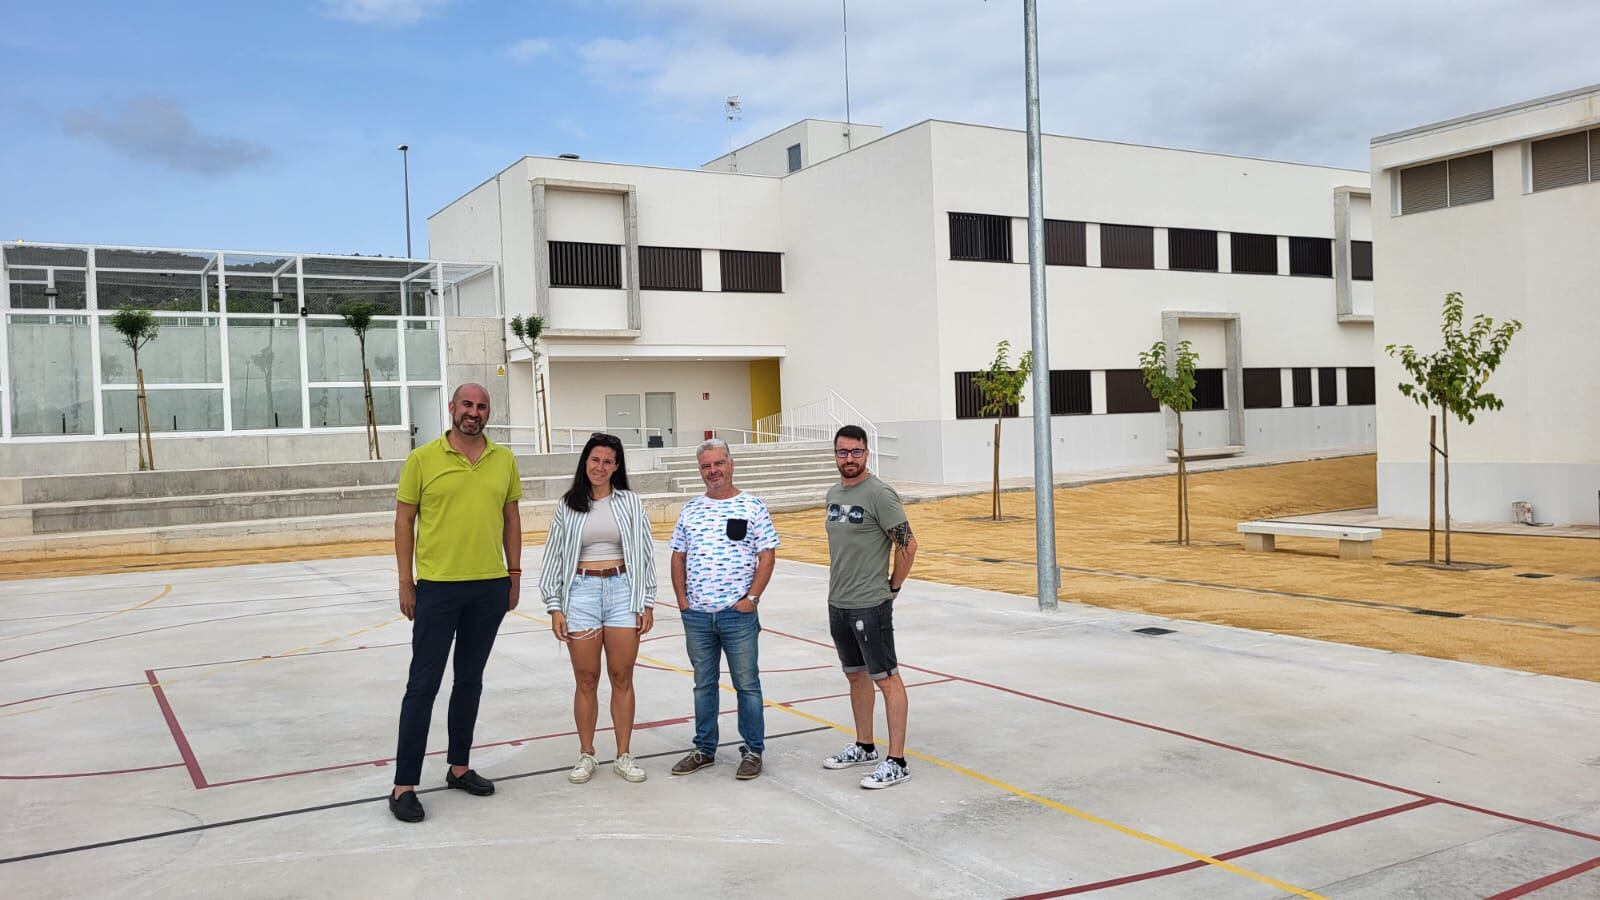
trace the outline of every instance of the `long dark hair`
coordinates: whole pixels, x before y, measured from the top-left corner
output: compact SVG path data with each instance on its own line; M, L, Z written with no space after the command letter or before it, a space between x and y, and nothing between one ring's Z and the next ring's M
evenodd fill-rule
M580 456L572 485L563 497L566 505L574 511L588 513L592 506L591 487L586 471L587 459L596 446L605 447L614 451L618 464L611 477L610 482L613 491L629 489L623 444L619 438L611 434L595 433L587 441Z

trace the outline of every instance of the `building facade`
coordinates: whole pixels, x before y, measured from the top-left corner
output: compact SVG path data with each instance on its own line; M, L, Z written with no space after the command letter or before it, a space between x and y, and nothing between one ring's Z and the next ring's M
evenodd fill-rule
M899 478L939 482L981 481L989 474L993 420L981 418L971 380L1005 339L1019 352L1029 345L1024 134L1018 131L929 120L887 135L872 127L806 120L692 171L527 156L429 219L431 255L494 259L503 265L507 312L544 315L547 336L537 368L512 343L512 416L532 423L536 370L545 377L555 446L602 426L668 445L694 443L709 431L733 437L776 414L839 398L880 431L880 470ZM1137 359L1155 340L1189 339L1200 356L1198 409L1185 417L1187 447L1218 453L1303 451L1374 444L1370 181L1363 172L1046 135L1044 170L1053 408L1056 468L1070 471L1160 462L1173 442L1173 429L1139 382ZM1032 404L1026 400L1004 423L1002 474L1030 474Z
M1465 521L1509 521L1514 501L1531 501L1538 519L1562 523L1595 523L1600 520L1600 389L1590 355L1600 343L1600 85L1595 86L1375 138L1372 142L1373 226L1379 246L1376 345L1411 344L1428 353L1438 347L1441 303L1450 291L1462 292L1468 316L1479 313L1524 324L1488 387L1505 402L1504 410L1482 413L1474 425L1451 424L1452 513ZM1428 413L1395 390L1407 376L1397 363L1381 355L1378 361L1379 505L1383 515L1427 516Z

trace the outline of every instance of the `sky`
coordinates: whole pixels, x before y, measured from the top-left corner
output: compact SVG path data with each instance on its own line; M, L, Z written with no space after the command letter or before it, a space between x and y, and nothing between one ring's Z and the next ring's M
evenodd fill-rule
M406 250L401 143L408 144L414 254L427 255L426 217L524 155L578 154L588 159L690 168L803 117L842 119L845 109L842 4L831 0L573 0L543 3L484 0L284 0L274 3L6 3L0 18L0 240L399 255ZM1592 36L1600 32L1600 4L1591 0L1228 0L1123 0L1119 3L1039 0L1042 126L1051 133L1366 169L1370 137L1600 82ZM847 0L851 118L893 130L930 118L1021 128L1024 122L1021 0ZM727 122L722 101L739 95L743 118Z

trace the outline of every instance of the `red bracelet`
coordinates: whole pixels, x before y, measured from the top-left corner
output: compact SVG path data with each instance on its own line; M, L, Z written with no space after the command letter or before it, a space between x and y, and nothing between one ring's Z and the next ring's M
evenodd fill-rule
M508 574L514 574L518 575L522 574L522 570L519 568L508 568Z

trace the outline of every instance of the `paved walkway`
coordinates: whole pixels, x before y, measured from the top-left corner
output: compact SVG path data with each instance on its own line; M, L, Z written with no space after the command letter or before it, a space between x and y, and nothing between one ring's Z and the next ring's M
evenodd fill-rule
M1007 897L1011 896L1444 898L1537 895L1541 898L1600 897L1600 685L1078 605L1041 615L1029 598L913 581L897 605L898 644L911 697L911 782L885 791L861 791L858 771L826 772L818 762L850 738L851 711L825 625L823 567L782 561L761 609L768 768L758 781L736 782L732 696L724 703L720 765L680 779L666 771L692 740L690 680L677 616L664 609L640 656L635 747L650 780L631 785L603 770L581 787L563 777L577 750L570 723L571 670L535 605L507 618L488 668L473 765L499 783L492 799L441 790L442 761L429 758L425 824L397 824L384 807L410 627L396 616L392 559L374 557L0 583L0 879L10 897L818 897ZM431 745L443 748L445 701L439 698ZM611 734L601 732L599 754L611 757Z

